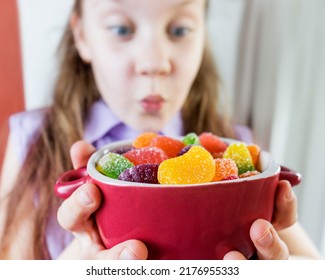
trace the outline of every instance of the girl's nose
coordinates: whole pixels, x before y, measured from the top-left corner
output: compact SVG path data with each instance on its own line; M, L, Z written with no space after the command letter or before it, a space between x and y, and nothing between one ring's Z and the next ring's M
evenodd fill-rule
M135 70L137 74L146 75L165 75L169 74L172 70L172 63L168 44L164 44L163 42L158 43L158 41L154 42L149 42L146 44L144 44L142 48L139 48L139 52L135 61Z

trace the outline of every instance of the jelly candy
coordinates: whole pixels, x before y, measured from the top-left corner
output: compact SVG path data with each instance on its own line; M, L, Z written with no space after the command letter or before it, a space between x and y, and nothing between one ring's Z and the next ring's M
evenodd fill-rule
M99 159L99 160L96 166L97 170L103 174L107 176L112 178L117 179L120 174L121 173L126 169L132 167L133 165L130 161L123 156L115 153L110 152L105 154Z
M184 136L183 140L182 141L186 146L189 145L201 145L200 142L199 138L197 134L193 132L191 132Z
M157 176L158 168L159 164L141 164L136 166L129 168L125 170L119 175L118 179L120 180L134 182L144 183L155 184L159 184Z
M222 180L223 181L232 180L239 179L239 176L237 175L231 175L227 177Z
M254 144L249 144L251 145L247 145L247 147L252 157L252 158L253 163L256 169L258 161L258 160L261 149L258 145Z
M178 156L180 156L186 153L193 145L188 145L186 146L180 150L180 153L179 151Z
M215 174L212 180L212 181L216 181L229 180L229 178L234 178L230 176L237 176L238 179L238 169L236 164L235 161L229 158L218 158L214 160L215 162Z
M158 169L158 180L160 184L198 184L203 183L210 182L213 177L215 173L215 164L213 158L209 152L200 146L192 146L190 150L183 155L178 157L172 158L166 160L161 163Z
M222 157L222 154L226 149L228 145L219 137L211 133L207 132L204 132L199 135L199 140L202 146L207 150L214 156L212 157Z
M147 147L149 146L152 139L158 136L158 134L154 132L144 132L142 133L136 137L132 143L132 146L136 148L140 148Z
M134 149L134 147L132 146L122 146L124 147L119 147L111 150L110 152L117 153L117 154L121 154L121 155L129 151Z
M237 143L233 143L228 146L223 155L223 158L230 158L234 160L235 161L238 168L238 173L239 175L248 171L252 171L256 169L255 168L249 151L245 143L239 142Z
M175 157L179 154L180 150L186 145L181 141L167 136L165 136L160 135L152 139L150 145L154 147L157 147L165 151L166 155L170 158Z
M145 148L134 149L127 152L122 155L135 165L146 164L146 163L159 164L163 161L167 159L168 159L168 157L165 152L161 149L156 147L143 147Z
M252 170L254 171L248 171L239 175L239 178L245 178L258 175L259 173L260 175L260 172L256 170Z

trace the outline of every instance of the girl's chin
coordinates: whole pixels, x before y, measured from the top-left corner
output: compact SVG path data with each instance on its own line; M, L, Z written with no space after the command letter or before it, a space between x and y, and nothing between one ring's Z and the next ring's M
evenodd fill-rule
M146 116L146 117L138 119L137 121L131 120L131 124L130 122L129 125L137 130L142 131L161 131L165 126L167 122L160 116Z

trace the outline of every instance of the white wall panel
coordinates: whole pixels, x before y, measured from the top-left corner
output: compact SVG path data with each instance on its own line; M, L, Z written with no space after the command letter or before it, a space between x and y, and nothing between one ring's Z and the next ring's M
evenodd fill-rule
M70 11L72 0L18 0L20 20L21 37L23 58L23 69L26 109L30 109L40 107L51 103L51 92L56 70L55 58L57 46Z

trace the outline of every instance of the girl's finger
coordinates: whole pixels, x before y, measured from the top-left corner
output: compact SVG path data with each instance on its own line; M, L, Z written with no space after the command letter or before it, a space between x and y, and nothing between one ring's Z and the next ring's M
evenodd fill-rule
M241 253L237 251L232 251L228 252L224 257L223 260L247 260L245 256Z
M148 251L147 248L143 242L136 240L128 240L117 245L108 250L104 250L94 255L94 259L101 260L99 259L121 260L143 260L147 259L148 255Z
M278 231L288 227L296 223L298 219L297 208L297 199L295 195L289 182L285 180L279 182L276 194L274 214L273 213L272 223L275 229Z
M76 169L82 167L86 165L91 154L95 152L95 147L88 143L84 141L77 141L72 145L70 150L70 154L74 168Z
M250 235L253 242L257 250L257 254L259 259L270 260L279 259L277 260L285 259L289 259L289 252L286 244L282 241L273 227L271 223L261 219L257 219L252 225L250 231Z
M72 232L77 232L81 233L88 230L87 227L93 227L93 221L90 217L92 213L94 213L99 206L101 201L101 195L99 190L96 185L88 183L78 188L70 197L64 200L58 211L57 216L59 224L65 229Z

